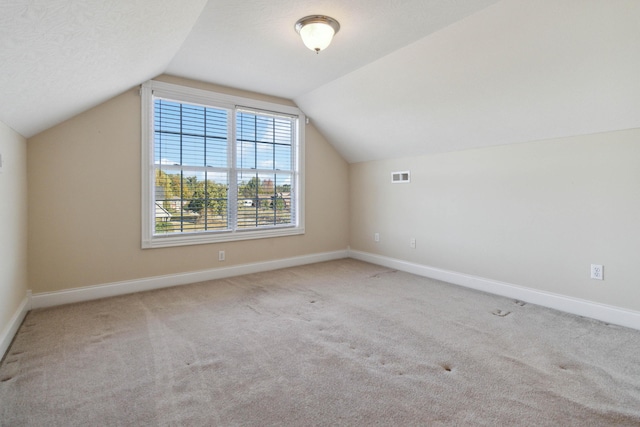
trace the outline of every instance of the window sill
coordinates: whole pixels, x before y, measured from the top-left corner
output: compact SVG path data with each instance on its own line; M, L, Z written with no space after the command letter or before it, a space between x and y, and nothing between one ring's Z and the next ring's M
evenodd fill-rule
M149 239L142 240L142 249L147 249L169 247L230 242L237 241L280 237L297 235L301 235L306 232L303 227L284 227L272 229L214 232L172 235L156 235Z

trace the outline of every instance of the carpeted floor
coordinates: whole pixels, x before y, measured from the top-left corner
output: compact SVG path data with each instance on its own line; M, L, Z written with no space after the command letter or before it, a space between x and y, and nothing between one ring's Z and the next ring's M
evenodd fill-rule
M341 260L29 312L0 368L0 426L153 426L386 425L589 426L640 425L640 332L450 285L350 259Z

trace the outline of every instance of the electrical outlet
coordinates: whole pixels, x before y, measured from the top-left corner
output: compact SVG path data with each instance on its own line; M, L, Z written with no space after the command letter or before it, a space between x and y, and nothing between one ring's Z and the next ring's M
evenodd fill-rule
M221 261L225 261L225 251L220 249L219 254L218 260Z
M379 233L374 233L374 240L375 242L379 242L380 241L380 237Z
M416 240L415 238L411 238L410 241L410 247L415 249L416 247Z
M603 280L603 265L591 264L591 279L599 280Z

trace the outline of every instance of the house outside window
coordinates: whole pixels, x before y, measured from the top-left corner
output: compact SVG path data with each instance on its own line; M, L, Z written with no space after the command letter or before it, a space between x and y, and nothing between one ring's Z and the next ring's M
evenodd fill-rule
M303 173L304 115L294 107L212 92L150 80L142 86L142 248L148 248L208 243L304 234L304 177Z

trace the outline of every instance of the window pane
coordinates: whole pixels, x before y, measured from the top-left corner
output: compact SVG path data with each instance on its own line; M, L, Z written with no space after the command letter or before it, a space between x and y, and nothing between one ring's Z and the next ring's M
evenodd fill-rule
M256 174L250 175L246 174L238 174L238 228L246 228L290 224L292 219L291 196L291 174Z
M196 221L196 231L219 230L228 229L228 206L227 202L228 194L228 183L227 174L223 172L205 172L205 176L203 180L198 182L197 186L191 195L190 203L185 207L199 216Z
M207 137L205 142L206 146L205 160L206 166L213 167L228 167L228 130L227 128L228 114L227 110L222 110L207 108L205 117L206 137Z
M179 172L156 169L156 185L155 234L195 232L224 229L228 229L228 205L227 201L228 191L228 181L227 174L223 172L205 172L184 170Z
M227 139L211 138L207 138L205 142L206 144L205 162L207 167L211 167L226 168L228 164Z
M279 225L288 224L292 224L295 213L292 202L292 174L274 174L275 179L274 182L275 187L274 200L274 222Z
M155 127L154 125L155 132L179 133L181 130L181 103L157 99L155 102Z
M294 132L293 125L294 121L290 118L276 118L274 122L275 129L274 132L274 141L276 144L291 145Z
M236 153L237 159L237 167L243 169L256 169L256 144L253 142L246 142L238 140L237 145Z
M280 170L285 170L289 171L292 170L292 153L291 146L275 145L275 169Z
M256 141L256 128L255 115L241 112L238 112L237 117L237 137L239 141L247 140L250 141Z
M181 231L183 181L181 173L176 171L164 170L160 168L155 170L155 234L162 234L173 233Z
M206 133L207 137L206 144L206 165L213 167L223 168L228 166L228 150L227 152L228 142L227 136L228 128L228 112L225 110L218 110L211 108L207 108L206 115Z
M273 127L274 129L273 123L274 119L271 117L258 116L254 116L255 120L256 130L256 141L263 142L268 142L273 143L274 136Z
M201 136L205 135L205 109L204 107L186 104L182 104L182 126L181 133L188 135L197 135Z
M176 134L155 132L155 138L154 155L155 159L154 161L156 165L164 164L165 165L179 165L181 156L180 139L180 135Z
M154 160L156 165L164 164L194 166L227 167L228 163L228 127L227 123L228 115L227 110L192 105L157 99L154 104L155 108L154 119Z
M182 165L193 166L205 166L205 138L202 136L195 136L187 134L182 134Z
M227 130L227 126L228 114L226 110L221 110L210 108L206 108L206 132L207 136L215 138L226 139L228 134Z
M238 155L236 164L238 168L253 169L270 169L291 170L292 141L294 137L294 119L287 117L281 117L240 112L237 117L237 151Z
M269 143L256 143L256 151L257 169L274 169L274 145Z

